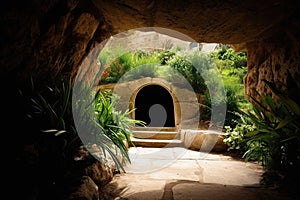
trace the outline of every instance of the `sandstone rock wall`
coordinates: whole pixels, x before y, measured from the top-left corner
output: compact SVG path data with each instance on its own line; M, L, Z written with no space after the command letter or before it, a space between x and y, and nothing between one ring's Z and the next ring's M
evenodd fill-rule
M3 5L1 15L1 39L0 60L2 75L7 74L17 82L22 82L31 76L38 82L44 83L53 79L60 73L69 73L77 70L77 68L88 53L92 49L95 42L99 40L101 41L106 37L109 30L102 15L90 1L64 1L50 0L46 2L40 1L12 2Z
M245 90L247 97L251 96L255 98L260 99L253 89L256 89L259 93L264 95L268 94L272 94L271 90L266 85L263 81L264 79L274 83L281 91L286 91L287 71L288 69L292 75L295 79L300 80L300 42L299 38L300 23L295 19L291 19L286 25L282 25L279 29L273 36L263 40L260 40L247 43L248 59L247 57L248 68L248 72L245 78ZM274 93L273 96L275 98Z

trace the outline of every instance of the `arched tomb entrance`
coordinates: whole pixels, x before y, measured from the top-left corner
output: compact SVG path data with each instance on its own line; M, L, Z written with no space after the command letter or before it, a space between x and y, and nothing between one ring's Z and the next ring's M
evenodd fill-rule
M161 86L156 84L155 84L145 86L139 90L137 94L134 102L135 112L135 119L144 121L148 127L175 127L174 106L173 100L171 95L168 90Z
M154 78L146 77L137 80L115 84L103 85L100 86L101 89L112 89L114 93L118 95L120 98L117 105L117 110L125 111L127 109L132 110L130 118L144 121L148 126L155 127L174 127L177 129L197 129L199 122L199 107L197 98L194 92L189 89L178 87L174 84L162 78ZM152 124L149 116L149 115L153 115Z

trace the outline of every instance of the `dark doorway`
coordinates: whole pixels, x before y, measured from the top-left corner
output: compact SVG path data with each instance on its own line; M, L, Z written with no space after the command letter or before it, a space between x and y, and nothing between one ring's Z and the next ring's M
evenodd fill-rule
M168 91L164 88L158 85L149 85L142 88L138 93L136 97L135 104L135 119L144 121L149 127L175 127L174 109L173 101L172 97Z

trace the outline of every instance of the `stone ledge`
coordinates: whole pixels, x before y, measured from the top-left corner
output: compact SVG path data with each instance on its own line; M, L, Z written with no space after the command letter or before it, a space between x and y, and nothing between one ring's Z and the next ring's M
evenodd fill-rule
M180 132L181 139L185 147L192 150L209 151L215 151L219 152L221 151L225 151L228 147L223 141L224 137L224 133L219 131L209 130L199 130L185 129L181 129Z

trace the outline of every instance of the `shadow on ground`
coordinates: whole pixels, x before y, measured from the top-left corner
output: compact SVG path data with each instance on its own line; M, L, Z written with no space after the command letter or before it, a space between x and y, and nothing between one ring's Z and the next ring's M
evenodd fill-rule
M255 185L243 186L237 186L217 184L205 183L200 183L195 181L179 180L174 181L168 181L165 185L165 187L161 190L136 191L136 192L127 193L128 189L127 186L120 183L115 182L109 185L103 189L102 194L101 200L224 200L228 199L247 200L268 200L266 199L275 200L296 200L297 198L290 195L285 191L273 188L268 188Z

